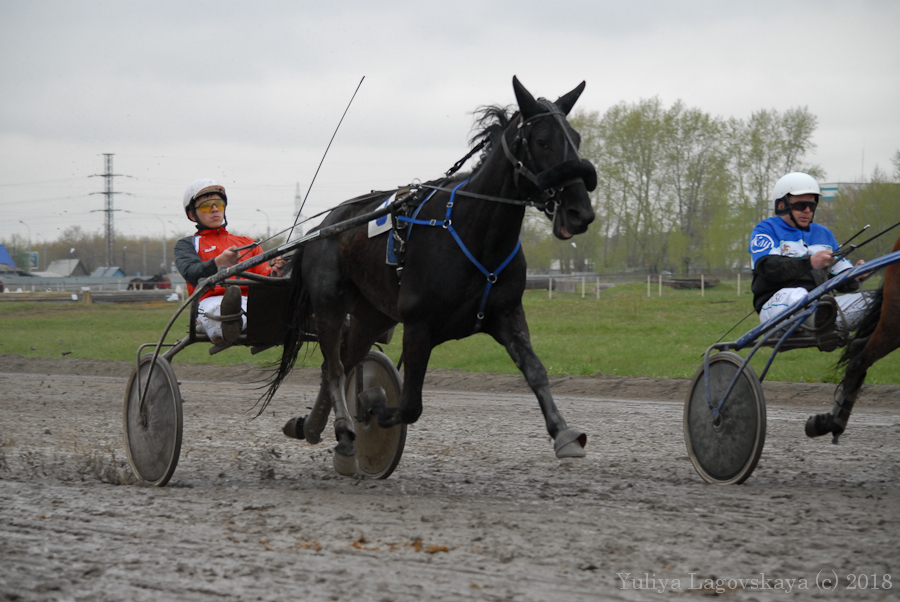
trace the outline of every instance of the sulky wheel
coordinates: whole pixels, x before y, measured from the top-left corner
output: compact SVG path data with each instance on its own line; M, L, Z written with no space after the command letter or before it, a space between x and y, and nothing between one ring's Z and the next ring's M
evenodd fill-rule
M359 475L365 478L380 479L386 478L394 471L400 460L406 440L406 425L402 424L385 429L378 426L376 418L370 414L369 410L373 405L384 403L389 407L398 407L400 403L401 385L400 376L393 362L382 352L371 350L361 363L352 370L347 379L346 397L349 411L354 420L356 435L355 444Z
M732 390L724 402L716 420L708 404L703 364L698 370L691 383L684 410L684 433L688 454L696 470L705 481L714 484L739 484L746 480L755 468L763 450L766 426L765 403L761 383L749 363L740 373ZM744 362L743 357L731 352L721 352L709 357L709 384L711 404L715 409Z
M162 357L157 357L151 376L151 380L142 409L141 398L152 359L152 353L140 357L138 366L129 379L126 391L123 417L127 455L134 474L144 482L158 486L164 486L174 473L179 458L182 441L183 427L182 402L177 380L171 365Z

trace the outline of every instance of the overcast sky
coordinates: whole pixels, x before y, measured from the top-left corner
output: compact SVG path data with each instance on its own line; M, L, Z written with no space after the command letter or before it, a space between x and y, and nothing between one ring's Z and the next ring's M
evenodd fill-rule
M890 171L890 158L900 146L900 1L711 1L470 1L286 2L57 1L0 0L0 239L16 234L34 241L53 240L71 224L95 233L103 230L104 185L104 153L114 153L117 232L128 235L186 235L192 230L182 211L182 193L192 180L210 176L228 188L230 230L259 236L292 224L296 189L305 194L329 140L361 77L366 76L317 178L304 213L310 214L362 193L439 176L466 152L473 112L479 105L513 103L513 74L535 95L555 99L585 79L588 85L576 108L603 113L616 103L659 97L667 108L678 100L713 115L746 119L756 110L807 107L818 119L815 154L807 158L825 169L827 182L868 179L876 165Z

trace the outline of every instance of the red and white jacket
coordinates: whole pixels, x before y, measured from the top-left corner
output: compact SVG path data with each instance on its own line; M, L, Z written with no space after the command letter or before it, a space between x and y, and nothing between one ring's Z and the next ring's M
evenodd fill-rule
M229 234L225 227L215 229L205 229L192 236L179 240L175 247L175 260L177 269L186 280L189 294L192 294L201 279L215 275L218 270L214 259L225 250L233 246L240 247L255 243L252 238ZM255 247L239 252L242 261L263 253L262 247ZM266 262L247 271L262 275L269 275L270 267ZM224 286L219 285L204 294L201 298L225 294ZM247 294L247 287L241 287L243 296Z

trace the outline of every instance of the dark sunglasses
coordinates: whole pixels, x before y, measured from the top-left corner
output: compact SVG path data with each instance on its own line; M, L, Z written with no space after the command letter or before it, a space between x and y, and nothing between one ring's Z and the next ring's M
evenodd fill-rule
M792 211L804 212L807 208L808 209L813 212L815 212L817 206L817 202L813 201L798 201L789 205Z

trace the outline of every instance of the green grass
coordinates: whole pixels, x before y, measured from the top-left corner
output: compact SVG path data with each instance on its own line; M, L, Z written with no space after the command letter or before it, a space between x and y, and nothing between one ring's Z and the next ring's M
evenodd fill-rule
M698 290L675 290L664 288L660 298L655 283L648 298L646 284L626 284L602 291L599 300L590 295L585 300L578 294L555 293L549 300L546 292L528 291L523 299L534 348L552 376L606 374L610 375L679 378L691 377L701 362L703 351L752 310L750 294L736 295L735 282L724 281L701 296ZM67 351L69 357L120 360L133 360L139 344L155 342L176 309L173 304L135 305L97 305L0 302L0 353L18 353L25 356L60 357ZM448 342L433 350L429 367L504 373L518 373L505 351L487 335L481 334L462 340ZM805 382L836 382L834 366L839 354L807 349L779 353L766 380ZM280 354L279 348L253 356L247 348L237 348L209 357L206 345L191 345L177 356L177 361L224 365L273 362ZM872 384L900 384L900 353L895 353L873 366L866 381ZM733 341L759 323L755 312L725 338ZM187 314L180 316L167 341L172 342L187 333ZM403 330L399 327L392 344L384 349L397 362ZM315 350L301 358L300 366L319 365L321 355ZM753 366L760 373L771 352L763 348L754 359Z
M51 303L3 302L0 306L0 353L17 353L27 357L63 357L134 361L139 345L158 342L162 332L177 309L177 305L170 303L136 304L104 304L84 305L79 303L63 304ZM209 346L197 344L189 347L178 354L176 361L225 365L272 361L280 355L280 349L273 349L254 356L248 348L237 348L212 356L208 352ZM186 309L174 324L165 342L171 343L187 335L188 313Z

